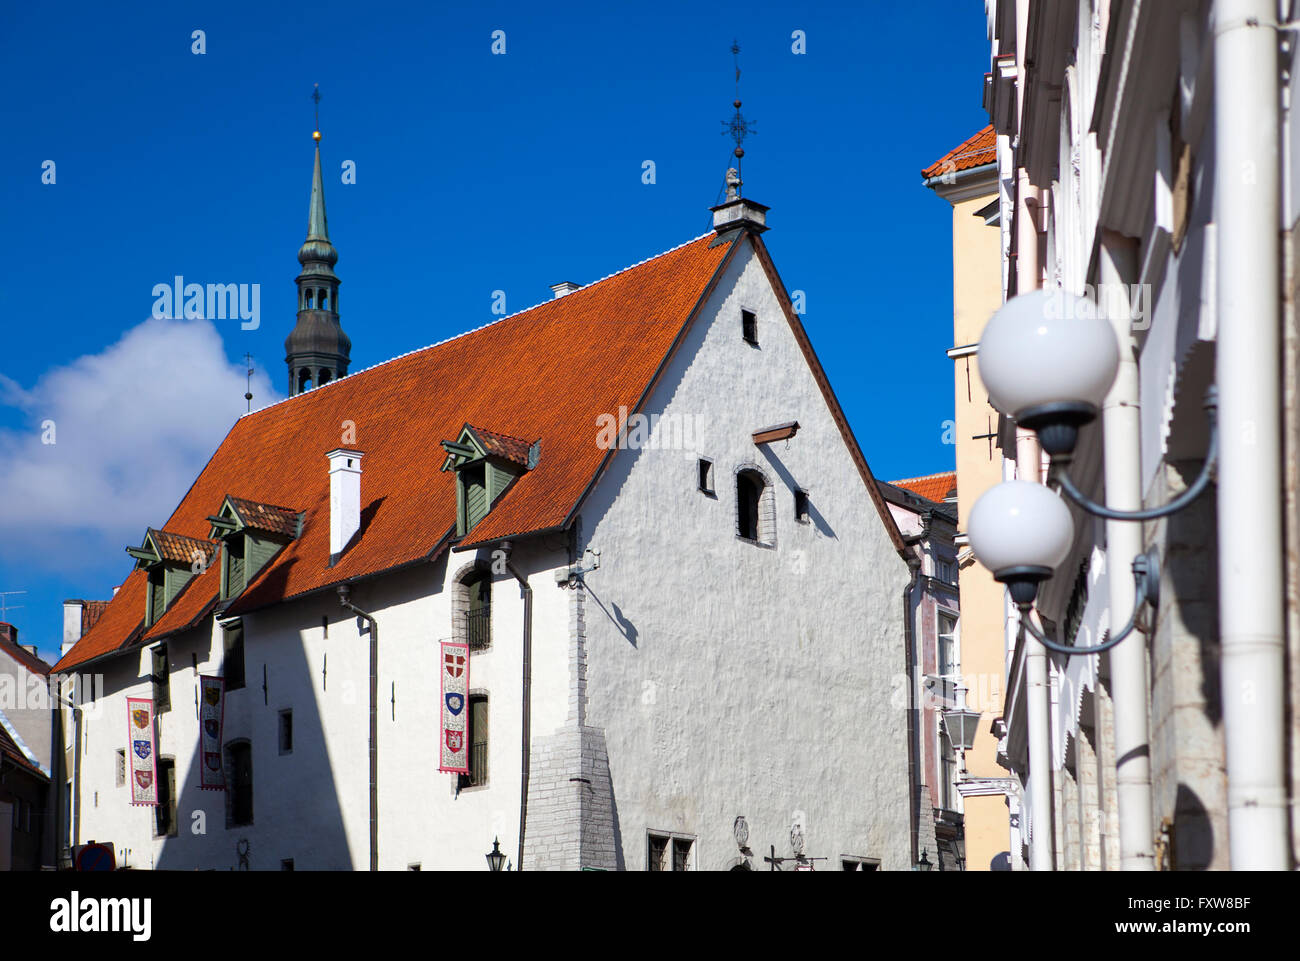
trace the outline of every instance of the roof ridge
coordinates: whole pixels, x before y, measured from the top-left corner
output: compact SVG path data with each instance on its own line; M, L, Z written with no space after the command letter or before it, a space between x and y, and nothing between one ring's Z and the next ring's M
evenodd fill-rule
M553 303L557 298L552 297L510 314L430 344L404 352L309 390L267 405L239 416L236 422L303 397L311 396L342 382L348 377L354 377L410 356L445 345L455 340L477 333L490 327L519 317L546 304ZM712 230L606 275L576 289L570 293L574 294L689 246L713 234Z
M929 479L941 477L956 473L955 469L936 472L931 474L889 481L885 481L896 486L903 483Z

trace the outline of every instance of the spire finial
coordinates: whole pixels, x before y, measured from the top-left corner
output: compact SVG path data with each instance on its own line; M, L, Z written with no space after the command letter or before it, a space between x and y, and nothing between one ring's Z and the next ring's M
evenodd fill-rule
M740 46L734 39L731 48L735 69L735 97L733 104L735 112L730 121L723 121L724 135L730 135L736 144L733 153L736 159L736 178L734 186L737 190L744 182L739 178L742 171L742 159L744 155L743 142L746 136L757 133L756 129L741 113L741 101L739 93L739 84L741 73L738 61ZM732 185L730 176L727 183L730 191Z
M315 82L312 97L315 107L315 128L313 132L313 139L319 143L322 137L319 127L319 103L321 98L319 91L319 84Z
M251 402L253 395L251 391L251 377L254 372L251 353L246 353L245 357L247 369L246 381L247 383L245 397L248 411L251 412Z

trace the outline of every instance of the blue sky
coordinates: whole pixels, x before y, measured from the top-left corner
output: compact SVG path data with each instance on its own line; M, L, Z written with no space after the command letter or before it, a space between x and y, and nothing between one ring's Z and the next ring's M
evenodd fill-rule
M344 327L353 339L353 371L491 321L492 291L503 290L511 313L548 298L556 281L589 282L706 232L732 146L721 134L734 94L730 41L740 40L744 111L758 131L746 144L745 194L770 206L768 244L787 287L806 292L805 324L874 472L884 480L952 469L941 426L952 410L950 207L921 185L920 170L988 122L979 104L987 53L982 2L962 0L936 19L914 5L873 2L745 4L486 3L448 11L435 4L6 4L0 18L0 119L7 147L0 155L0 303L6 335L0 370L0 591L27 591L8 600L22 640L56 652L64 597L106 597L130 568L122 548L164 521L244 405L243 353L254 355L256 404L286 391L282 341L294 323L296 252L305 235L312 154L312 83L319 83L330 234L338 250ZM179 274L193 282L261 284L260 328L244 331L237 320L194 326L149 322L154 286ZM505 30L506 55L491 54L492 31ZM341 184L343 161L356 163L356 184ZM806 54L792 53L792 31L805 31ZM642 184L643 160L655 161L655 184ZM192 53L192 31L204 30L206 53ZM42 184L43 161L54 160L54 184Z

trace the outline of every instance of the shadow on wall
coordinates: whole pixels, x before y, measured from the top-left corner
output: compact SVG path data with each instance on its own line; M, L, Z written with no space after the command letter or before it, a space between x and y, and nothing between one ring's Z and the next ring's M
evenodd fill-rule
M356 700L348 707L361 731L367 731L367 678L348 678L308 664L302 643L283 638L273 665L268 663L267 638L245 634L245 686L225 694L222 766L228 783L226 792L200 788L201 744L168 744L177 755L175 833L164 842L155 867L164 870L283 870L291 860L293 869L332 870L366 869L367 863L353 864L337 790L341 775L363 781L352 793L365 803L368 768L336 773L332 768L317 700L343 697L349 680ZM191 653L206 659L209 640L201 629L169 644L171 667L171 712L197 714L197 679L191 691ZM251 820L236 824L230 747L247 740L251 759ZM343 630L338 644L353 643L351 619L324 600L310 607L318 625L322 614ZM281 712L292 710L288 745L282 745ZM368 809L353 813L354 824L367 825ZM312 623L306 604L302 614Z

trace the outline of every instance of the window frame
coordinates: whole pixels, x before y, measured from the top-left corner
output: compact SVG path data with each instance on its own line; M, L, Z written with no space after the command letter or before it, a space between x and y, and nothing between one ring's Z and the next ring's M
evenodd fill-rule
M155 717L171 710L170 688L170 661L167 641L164 641L150 648L151 670L149 677L151 681L154 713ZM163 671L159 673L159 660L161 656Z
M490 785L491 723L491 696L485 691L471 690L466 699L466 737L470 770L468 774L457 774L456 778L457 792L485 788ZM475 741L475 735L478 731L478 726L475 720L475 707L478 703L484 705L486 736L480 741ZM482 770L477 770L474 762L476 742L484 745L483 753Z
M174 756L159 755L157 759L157 775L158 804L154 806L153 838L158 839L174 838L179 836L179 827L177 822L178 804L176 785L176 765ZM168 827L166 831L161 830L161 815L167 811ZM167 797L167 803L163 805L163 794L165 790Z
M714 470L714 460L702 457L697 460L697 480L698 490L705 495L715 499L717 498Z
M294 750L293 735L293 711L291 707L278 711L278 718L277 741L280 756L292 755ZM288 745L286 748L286 732Z
M650 829L646 831L645 860L645 868L646 872L663 871L676 872L675 852L678 843L685 842L689 845L684 872L698 871L698 835L679 832ZM664 843L664 850L658 868L652 867L653 842L661 839Z
M759 343L757 326L758 322L758 311L741 306L741 325L742 341L753 347L758 347Z

